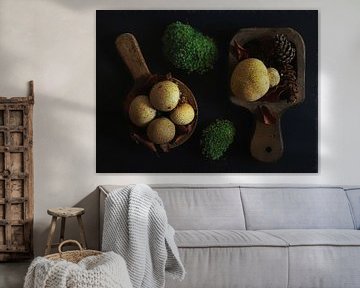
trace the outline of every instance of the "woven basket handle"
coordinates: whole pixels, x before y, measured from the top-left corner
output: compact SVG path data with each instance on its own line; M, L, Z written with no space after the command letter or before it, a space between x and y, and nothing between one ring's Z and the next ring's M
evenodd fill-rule
M58 248L58 251L60 255L61 256L63 252L62 249L63 245L70 243L75 244L79 247L80 252L84 251L83 250L83 248L79 242L75 240L66 240L62 242L61 242Z

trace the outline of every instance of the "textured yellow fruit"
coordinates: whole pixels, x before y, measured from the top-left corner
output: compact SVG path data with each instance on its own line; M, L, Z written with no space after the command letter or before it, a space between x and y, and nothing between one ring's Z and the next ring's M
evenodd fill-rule
M271 68L266 69L268 70L268 71L270 87L273 87L278 85L280 81L280 75L277 69L271 67Z
M238 63L233 72L231 78L231 90L235 96L247 101L255 101L262 97L266 94L270 87L269 80L268 72L266 67L262 61L258 59L254 58L248 58Z
M144 95L140 95L136 97L135 97L131 103L129 109L129 117L132 123L136 125L136 126L143 127L147 125L150 121L154 119L156 115L156 111L151 105L148 97Z
M161 111L167 112L173 110L177 105L180 98L180 91L176 83L172 82L173 81L165 80L167 81L163 81L159 82L152 87L150 94L150 101L154 108Z
M160 117L162 118L157 118L152 121L147 128L147 135L150 140L151 141L156 144L164 144L169 142L175 137L175 133L176 131L174 123L169 120L169 119L165 117Z
M190 104L186 103L185 103L178 106L171 112L170 117L173 122L178 125L186 125L192 122L195 116L195 112L193 108Z

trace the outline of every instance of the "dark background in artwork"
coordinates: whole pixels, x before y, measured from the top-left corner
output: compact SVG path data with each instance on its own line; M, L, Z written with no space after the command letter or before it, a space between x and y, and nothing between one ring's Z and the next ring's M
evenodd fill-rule
M314 173L318 171L318 103L317 99L318 85L318 11L283 11L245 10L243 11L97 11L96 20L96 83L97 88L96 157L97 173L138 172L238 172L242 173L253 172L269 172ZM268 164L257 161L251 157L249 148L253 127L252 115L229 101L228 74L228 52L230 40L239 29L247 27L292 27L302 35L306 49L306 94L304 103L288 110L282 117L282 128L284 144L284 155L278 162ZM199 120L197 129L189 141L168 153L162 153L159 157L141 145L137 145L130 139L122 107L123 100L133 85L131 76L116 50L114 43L117 36L125 32L133 33L138 41L151 72L161 74L171 72L177 78L187 84L193 92L199 105ZM195 74L188 75L172 67L164 58L162 52L161 36L166 26L177 20L188 23L215 39L219 49L219 58L214 70L202 76ZM225 118L233 121L237 129L236 141L223 159L216 161L203 160L199 144L201 131L216 118Z

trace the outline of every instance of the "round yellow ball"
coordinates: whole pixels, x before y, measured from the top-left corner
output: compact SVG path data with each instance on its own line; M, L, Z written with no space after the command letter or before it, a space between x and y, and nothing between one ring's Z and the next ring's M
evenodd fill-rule
M150 141L151 141L156 144L164 144L169 142L175 137L176 129L174 123L169 120L169 119L165 117L160 117L162 118L157 118L152 121L148 126L147 129L147 135Z
M169 80L165 80L157 83L153 86L150 92L150 101L154 108L161 111L166 112L173 110L177 105L179 101L180 97L180 92L179 88L177 84Z
M277 86L280 82L280 75L277 69L271 67L267 69L268 71L270 87L272 87Z
M248 58L238 63L233 72L231 78L231 82L230 84L233 95L237 97L247 101L255 101L259 99L265 95L269 89L270 85L269 81L269 77L267 69L265 65L261 60L254 58Z
M148 96L143 95L139 95L133 99L129 107L129 117L132 123L139 127L144 127L154 119L156 115L156 111L151 105Z
M190 124L193 120L195 116L195 112L193 108L190 104L186 103L179 105L171 112L170 117L170 118L175 124L180 125L186 125Z

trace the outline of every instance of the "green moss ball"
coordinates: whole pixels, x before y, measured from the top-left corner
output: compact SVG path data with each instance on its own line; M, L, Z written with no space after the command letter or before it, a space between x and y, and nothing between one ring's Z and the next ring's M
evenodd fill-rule
M217 58L218 51L214 40L209 37L204 35L199 31L195 29L190 25L177 21L167 26L162 38L163 46L163 50L166 58L177 68L185 71L188 73L195 72L202 74L212 69Z
M213 160L217 160L221 158L228 149L233 142L234 142L236 130L234 125L231 121L227 120L222 120L218 119L212 123L202 131L201 144L202 150L202 154L208 159Z

